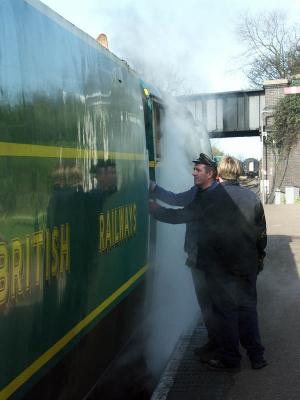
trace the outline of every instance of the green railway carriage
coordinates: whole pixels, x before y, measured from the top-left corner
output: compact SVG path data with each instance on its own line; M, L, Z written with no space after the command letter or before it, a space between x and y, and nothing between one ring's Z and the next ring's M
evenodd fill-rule
M149 166L151 178L155 177L156 137L158 133L160 104L157 96L151 96L137 76L128 66L92 39L36 0L0 0L0 300L0 399L16 398L71 399L82 398L130 335L134 326L136 314L132 310L143 306L143 290L149 255L149 219L147 210L148 198Z

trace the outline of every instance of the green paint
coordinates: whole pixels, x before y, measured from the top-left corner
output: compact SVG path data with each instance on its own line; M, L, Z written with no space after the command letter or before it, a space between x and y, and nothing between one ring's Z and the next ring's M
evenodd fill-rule
M0 67L3 73L0 77L0 142L34 144L92 150L90 157L77 159L62 159L12 156L0 158L0 241L6 243L9 256L9 288L12 284L13 238L20 240L22 248L22 271L21 278L23 293L12 299L10 293L7 302L0 309L0 353L3 361L0 367L0 390L38 358L147 263L148 247L148 160L114 159L115 166L116 184L107 189L101 187L97 194L95 177L89 170L98 162L92 151L103 151L108 158L115 152L145 154L153 139L150 119L147 126L152 136L146 141L146 136L142 98L138 79L117 59L88 45L83 39L72 34L21 0L10 3L5 1L0 3L0 35L8 40L12 26L18 38L28 38L20 42L22 53L17 40L7 43L3 40L0 45L0 54L8 54ZM99 216L101 212L133 203L137 206L136 233L102 255L99 251ZM51 262L55 259L51 240L63 225L65 231L68 224L70 230L69 249L70 271L64 266L47 280L47 255L49 250ZM131 286L95 320L98 321L131 291ZM26 239L30 236L31 268L26 270ZM43 242L38 250L33 244L34 233L42 231ZM35 286L37 260L40 256L40 287ZM21 60L16 75L12 76L11 62ZM63 356L64 350L51 359L46 369ZM91 327L86 327L67 347L72 345ZM30 292L25 290L26 277L29 272ZM49 247L46 242L47 230L52 234ZM60 245L55 245L56 252L60 254Z

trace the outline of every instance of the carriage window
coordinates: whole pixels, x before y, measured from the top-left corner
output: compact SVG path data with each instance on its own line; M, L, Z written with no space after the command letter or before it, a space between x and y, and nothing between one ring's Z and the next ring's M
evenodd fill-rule
M162 128L162 124L164 111L162 105L155 101L153 101L153 126L155 142L155 147L156 159L158 162L161 158L161 146Z

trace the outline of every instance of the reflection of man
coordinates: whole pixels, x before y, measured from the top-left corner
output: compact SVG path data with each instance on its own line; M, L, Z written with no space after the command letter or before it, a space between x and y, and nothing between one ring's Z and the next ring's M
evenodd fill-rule
M239 340L246 349L253 369L260 369L267 365L263 357L264 349L261 344L258 326L256 305L257 301L256 286L256 280L260 267L260 260L265 256L266 236L266 227L264 213L261 203L254 193L238 184L237 179L241 172L240 162L231 157L225 157L219 164L218 171L221 183L213 190L195 198L194 202L180 210L165 209L158 206L152 211L156 218L162 221L172 223L180 223L198 220L199 229L198 242L199 255L197 265L202 265L205 270L205 275L214 312L213 316L217 326L218 346L217 354L209 363L209 370L238 371L240 367Z
M82 269L86 262L87 235L86 226L86 196L83 190L83 175L81 169L73 163L66 162L66 164L61 164L54 168L52 175L53 185L47 211L47 227L50 231L51 257L51 276L57 276L58 278L52 288L52 291L57 290L57 297L59 295L60 311L68 309L69 313L59 312L55 314L55 320L58 325L64 324L68 325L73 324L72 318L78 308L78 304L73 300L79 298L79 286L73 283L79 280L83 283ZM48 330L49 325L46 314L44 320ZM52 327L56 324L50 324ZM61 271L65 271L64 275Z
M67 212L68 207L65 199L66 187L66 182L65 165L58 165L53 169L51 176L53 183L52 192L49 201L47 212L47 227L52 229L56 226L58 227L66 222L68 222Z
M90 253L95 255L98 251L99 229L99 216L103 209L103 204L107 198L117 191L117 178L115 162L112 160L98 160L96 165L93 165L90 170L92 177L96 179L96 185L88 194L88 204L87 204L90 238L89 242L91 246Z
M48 228L58 227L62 224L67 223L74 223L83 228L83 224L79 224L79 220L84 217L85 210L82 182L83 179L81 170L77 166L73 165L68 166L60 165L53 170L52 174L53 184L52 193L49 201L47 215Z
M61 164L54 169L52 173L53 185L52 192L49 201L47 212L47 227L51 229L55 228L59 229L63 224L68 224L70 230L71 258L73 263L79 262L82 251L80 249L84 241L82 241L85 236L85 195L83 191L82 182L83 178L81 170L75 165L70 165L66 166Z
M187 255L186 265L191 268L194 286L199 306L202 312L204 322L206 326L208 334L208 343L199 348L195 348L194 352L200 359L208 361L212 358L216 347L216 335L214 326L211 319L212 307L206 285L205 281L204 270L197 268L197 243L199 231L197 222L192 221L187 223L186 230L184 249ZM200 195L208 191L212 190L217 187L216 176L216 164L205 154L201 153L198 159L192 161L195 163L193 174L194 178L194 186L187 191L177 194L166 190L155 183L151 181L150 190L152 196L171 205L184 207L191 203L195 198L196 194Z
M95 189L101 191L105 193L114 193L117 189L117 179L115 162L111 160L98 160L97 164L91 167L91 173L96 179L97 183Z

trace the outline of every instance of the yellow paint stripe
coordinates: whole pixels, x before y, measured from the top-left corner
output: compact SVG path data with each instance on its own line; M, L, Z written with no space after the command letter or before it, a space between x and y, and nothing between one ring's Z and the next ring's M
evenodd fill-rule
M28 157L57 158L63 159L70 158L76 159L80 158L104 158L104 151L101 151L62 147L25 144L20 144L4 142L0 142L0 156ZM109 152L108 156L112 159L125 160L145 160L145 154L141 153L113 152Z
M142 276L147 270L148 266L147 265L142 268L110 296L98 306L94 310L75 326L63 337L28 367L4 388L0 393L0 400L7 400L13 393L29 379L42 367L71 341L76 336L97 317L110 305Z

